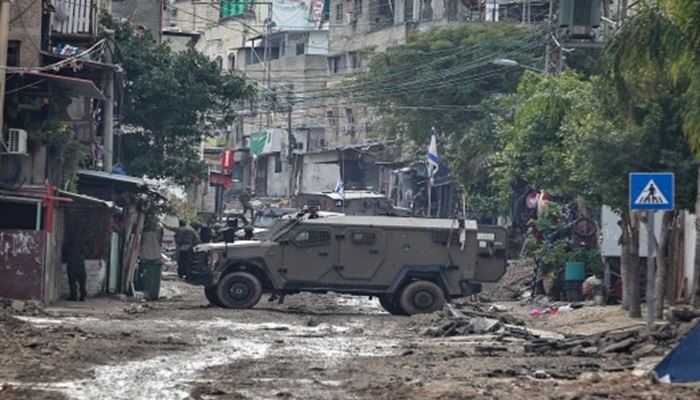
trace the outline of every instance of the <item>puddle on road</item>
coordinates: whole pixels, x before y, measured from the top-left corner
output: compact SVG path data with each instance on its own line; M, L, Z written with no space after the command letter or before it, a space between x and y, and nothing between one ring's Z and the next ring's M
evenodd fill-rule
M200 374L207 368L229 364L237 360L253 360L271 357L324 364L327 368L349 357L371 357L391 355L395 352L397 341L378 339L376 337L352 334L354 325L340 326L323 323L313 327L278 323L241 323L221 318L202 321L173 320L123 321L102 320L93 318L49 318L25 317L24 320L42 326L52 326L59 324L105 330L144 332L155 338L170 336L186 336L192 339L193 349L189 351L163 355L142 361L132 361L114 365L94 367L93 371L94 379L44 384L12 383L15 385L35 389L57 391L74 400L155 398L166 400L187 398L194 382L201 378ZM269 378L271 382L277 382L280 388L289 388L292 383L279 378Z

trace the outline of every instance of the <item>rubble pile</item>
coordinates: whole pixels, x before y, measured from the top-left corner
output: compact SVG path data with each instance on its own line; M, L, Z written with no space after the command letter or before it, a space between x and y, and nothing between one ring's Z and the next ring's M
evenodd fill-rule
M568 337L562 340L540 338L531 340L525 343L525 352L540 355L565 355L589 357L594 356L609 356L614 357L618 355L630 356L635 359L650 356L657 356L665 354L668 350L685 336L696 324L700 323L700 317L690 322L670 323L658 326L650 332L646 327L641 326L615 331L609 331L593 335Z
M528 339L533 337L525 327L524 321L513 315L506 313L504 308L494 305L487 308L477 304L470 304L470 308L460 308L459 310L451 307L440 313L433 320L431 326L423 333L427 336L438 337L490 334Z
M27 300L29 301L0 298L0 310L3 310L8 313L14 315L25 315L34 316L46 314L43 306L39 301Z
M534 261L527 259L521 259L509 266L504 275L497 284L490 288L485 288L485 293L479 296L484 300L493 301L512 301L521 299L522 295L531 289L534 269L535 267Z

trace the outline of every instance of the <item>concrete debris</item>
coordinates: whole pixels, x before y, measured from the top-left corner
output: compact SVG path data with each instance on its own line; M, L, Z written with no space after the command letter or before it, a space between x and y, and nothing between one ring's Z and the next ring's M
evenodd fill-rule
M425 335L435 337L442 337L475 335L493 334L501 336L508 336L528 339L533 336L524 326L523 321L513 315L488 313L479 310L479 305L473 305L474 309L468 310L464 309L458 310L453 307L449 307L446 312L441 313L430 328L425 331Z
M46 314L43 306L40 301L28 300L22 300L8 299L0 298L0 308L11 314L16 315L34 316Z
M541 338L528 341L524 345L526 353L534 353L540 355L568 355L586 357L602 356L613 357L618 356L639 358L650 356L657 356L663 354L681 339L679 325L667 324L658 327L650 333L642 326L629 328L624 331L613 332L609 331L593 335L583 336L577 335L558 340Z
M137 304L133 303L135 304L129 304L123 311L129 314L141 314L146 312L151 308L146 304Z

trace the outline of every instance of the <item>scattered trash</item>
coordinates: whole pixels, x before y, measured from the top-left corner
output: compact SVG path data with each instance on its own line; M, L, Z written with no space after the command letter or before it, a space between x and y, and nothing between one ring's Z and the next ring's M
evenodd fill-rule
M576 309L581 308L583 305L579 303L575 303L573 304L559 305L555 305L547 306L541 309L534 309L528 314L532 317L538 317L543 315L547 315L551 316L556 315L560 313L569 313Z

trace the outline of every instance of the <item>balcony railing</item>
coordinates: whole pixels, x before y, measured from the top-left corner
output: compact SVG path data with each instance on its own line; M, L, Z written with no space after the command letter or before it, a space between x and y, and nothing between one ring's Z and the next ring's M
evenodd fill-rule
M55 5L56 9L51 20L52 31L54 34L65 35L94 36L97 32L98 4L101 0L56 0Z

